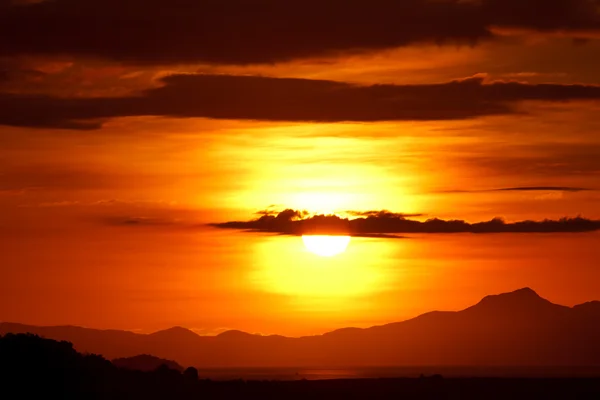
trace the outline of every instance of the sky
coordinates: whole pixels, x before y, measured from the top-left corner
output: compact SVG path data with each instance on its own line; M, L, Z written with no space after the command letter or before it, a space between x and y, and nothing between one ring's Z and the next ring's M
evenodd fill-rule
M0 0L0 320L45 325L66 324L149 331L180 324L208 334L229 328L294 335L309 334L345 326L365 326L401 320L435 309L461 309L487 294L531 286L554 301L569 305L598 298L600 275L594 268L600 204L600 2L596 0L462 0L277 1L207 0ZM306 250L300 237L310 227L327 234L333 223L353 238L344 253L334 257L320 257ZM445 225L438 220L459 220L459 224Z

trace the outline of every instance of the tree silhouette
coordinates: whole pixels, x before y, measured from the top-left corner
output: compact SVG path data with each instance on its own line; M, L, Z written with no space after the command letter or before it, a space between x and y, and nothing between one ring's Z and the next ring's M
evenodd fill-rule
M197 381L199 376L198 371L196 368L192 367L188 367L184 372L183 375L186 380L191 381Z

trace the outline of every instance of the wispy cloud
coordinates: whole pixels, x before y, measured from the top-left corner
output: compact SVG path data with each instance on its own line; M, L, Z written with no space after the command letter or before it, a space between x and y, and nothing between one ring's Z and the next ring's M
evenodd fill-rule
M592 191L596 189L573 187L547 186L533 186L531 187L511 187L507 188L485 189L460 189L442 190L437 193L457 194L462 193L482 193L505 192L572 192L576 193L577 192Z

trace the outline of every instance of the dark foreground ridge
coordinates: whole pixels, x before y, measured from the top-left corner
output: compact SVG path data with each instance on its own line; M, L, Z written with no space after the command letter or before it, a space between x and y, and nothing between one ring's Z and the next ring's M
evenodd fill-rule
M216 336L200 336L189 330L178 327L146 335L123 331L105 331L74 327L39 327L0 322L0 333L31 333L52 339L70 341L79 352L100 354L108 359L126 358L147 354L166 360L173 360L181 365L205 369L221 368L330 368L428 366L463 367L600 367L600 302L596 301L570 307L554 304L539 296L533 289L525 288L512 292L486 297L474 306L455 312L431 312L406 321L363 329L347 328L319 335L296 338L255 335L237 331L229 331ZM156 368L156 360L152 361L147 369ZM136 359L128 361L128 365L136 365Z
M9 398L112 399L307 399L365 399L369 398L412 399L563 399L600 398L600 379L587 378L551 379L502 379L498 378L458 379L445 379L440 375L410 379L379 379L312 381L245 381L241 380L221 382L199 379L196 368L188 368L182 373L163 365L152 371L145 372L119 368L102 357L95 355L82 355L74 350L71 343L54 341L27 334L9 334L0 338L0 382L3 394Z
M164 365L170 369L180 372L184 372L184 368L176 362L169 360L159 358L151 355L144 354L126 358L120 358L112 360L112 364L120 368L125 369L147 372L153 371Z

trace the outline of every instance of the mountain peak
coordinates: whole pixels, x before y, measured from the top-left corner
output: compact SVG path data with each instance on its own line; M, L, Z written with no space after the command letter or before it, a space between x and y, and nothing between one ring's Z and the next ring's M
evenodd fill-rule
M230 330L223 332L216 336L219 338L235 339L242 338L248 338L256 336L249 333L238 330Z
M180 336L193 337L199 337L199 335L198 335L192 331L186 328L185 328L177 326L168 329L155 332L150 335L153 336L177 336L182 337Z
M512 296L521 298L526 299L544 299L538 295L536 291L535 291L529 287L525 287L514 291L498 295L501 296Z
M513 292L511 293L526 293L535 295L539 297L539 296L532 288L528 287L526 287L516 290Z
M591 301L585 303L574 306L573 309L577 311L582 312L586 311L593 312L600 311L600 301Z
M482 301L486 300L499 299L503 300L510 299L520 300L524 301L531 300L546 300L541 297L533 289L526 287L511 292L503 293L496 295L489 295L485 297Z
M510 292L494 295L489 295L485 297L477 304L467 310L493 311L499 311L521 313L528 311L559 307L564 308L563 306L559 306L541 297L532 289L527 287Z

